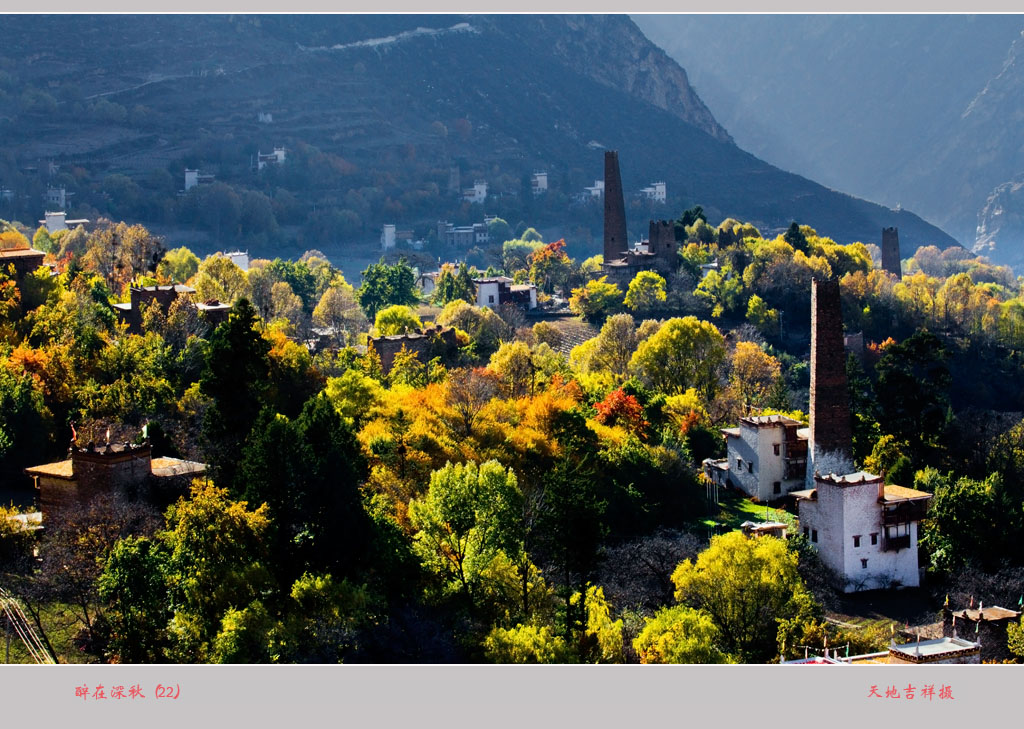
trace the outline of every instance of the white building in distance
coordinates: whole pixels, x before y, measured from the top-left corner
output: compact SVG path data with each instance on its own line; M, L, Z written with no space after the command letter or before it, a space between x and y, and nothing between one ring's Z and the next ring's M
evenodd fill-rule
M380 240L382 250L386 251L394 248L396 244L396 224L383 224Z
M666 182L654 182L649 186L641 189L640 194L647 199L660 203L665 203L667 198L666 191Z
M463 199L469 202L482 204L486 201L488 193L488 182L478 180L474 182L473 187L463 190Z
M534 195L539 195L545 193L548 189L548 172L533 172L531 179L531 187Z
M882 477L861 471L845 475L814 475L815 488L793 492L798 501L800 526L803 533L817 549L823 563L845 579L844 592L895 587L919 586L918 553L918 525L926 515L931 493L885 484Z

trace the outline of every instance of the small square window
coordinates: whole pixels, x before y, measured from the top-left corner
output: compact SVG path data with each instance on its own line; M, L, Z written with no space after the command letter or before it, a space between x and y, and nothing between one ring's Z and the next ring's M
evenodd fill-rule
M488 299L489 301L489 303L494 303L494 297L493 295L489 295Z
M773 493L776 494L780 494L781 492L781 482L777 481L773 483Z
M807 527L803 527L803 535L804 537L808 537L809 533L809 529Z
M871 539L871 545L877 545L878 543L878 535L877 533L873 533L870 535Z
M818 541L818 534L817 530L812 530L811 535L811 541L815 543L819 542Z
M752 462L748 462L747 466L748 468L748 473L752 473Z
M779 456L780 454L780 444L773 444L774 454L774 455Z
M861 537L860 535L857 535L853 536L853 542L854 548L859 548L860 546Z
M737 458L737 467L738 469L742 469L743 465L743 462L741 458Z
M866 569L868 564L868 560L866 559L861 559L861 561L862 569Z

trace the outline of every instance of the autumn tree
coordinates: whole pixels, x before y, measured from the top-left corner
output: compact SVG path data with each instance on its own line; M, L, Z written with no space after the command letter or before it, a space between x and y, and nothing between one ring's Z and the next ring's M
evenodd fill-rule
M359 305L353 288L347 284L341 283L331 285L325 290L313 312L313 322L318 326L328 330L338 345L348 345L354 340L355 336L368 328L368 322L365 315Z
M192 286L196 289L196 294L199 301L217 300L222 302L231 304L240 298L248 297L250 293L246 274L229 258L221 254L216 254L206 258L199 266L193 280Z
M600 321L620 307L623 302L623 293L618 285L608 283L606 275L599 278L588 281L584 286L573 289L569 301L569 308L575 314L588 321Z
M732 359L731 384L738 394L743 404L744 412L749 414L752 408L762 403L770 393L772 388L781 376L781 363L753 342L742 341L737 343Z
M529 257L529 272L530 280L546 293L552 293L557 289L566 290L572 266L570 259L565 251L565 240L558 240L534 251Z

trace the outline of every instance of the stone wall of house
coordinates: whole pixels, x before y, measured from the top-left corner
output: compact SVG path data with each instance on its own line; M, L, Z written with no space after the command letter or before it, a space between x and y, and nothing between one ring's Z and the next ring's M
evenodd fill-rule
M424 364L434 357L439 356L444 357L454 352L457 347L455 328L434 328L417 330L406 334L371 338L369 342L380 358L385 373L390 372L396 355L404 348L413 353Z

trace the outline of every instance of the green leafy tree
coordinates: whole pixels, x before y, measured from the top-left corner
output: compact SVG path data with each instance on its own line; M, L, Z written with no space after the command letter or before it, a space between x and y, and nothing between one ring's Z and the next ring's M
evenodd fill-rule
M770 308L759 295L753 294L748 301L746 316L747 320L758 329L761 333L767 337L777 336L780 331L780 316L778 310Z
M451 266L447 265L443 267L437 281L432 299L435 304L443 306L453 301L462 300L471 304L476 302L476 287L466 264L462 262L459 266L457 271Z
M412 309L403 305L393 305L378 311L375 320L375 328L378 336L387 336L403 334L422 328L422 322Z
M642 631L634 641L633 646L642 663L705 664L712 663L716 664L733 662L728 655L722 652L717 646L721 633L707 613L681 605L677 606L661 608L653 617L646 620Z
M218 326L210 336L205 358L206 362L199 384L201 393L212 400L211 406L204 415L203 430L210 459L211 469L222 483L233 484L243 445L264 404L270 376L270 344L256 328L257 314L247 299L240 299L232 308L227 322Z
M695 291L695 295L706 299L713 305L712 316L717 318L728 314L730 315L742 311L744 288L743 278L737 274L728 263L720 271L713 270L703 277Z
M423 499L413 499L409 504L409 516L415 532L415 549L430 570L440 576L449 590L461 592L472 604L482 570L488 566L498 551L515 552L522 542L521 526L522 498L515 475L496 461L489 461L478 466L474 463L448 465L431 474L429 489Z
M724 361L726 353L724 337L712 323L689 317L669 319L658 331L640 344L630 360L630 369L636 372L644 382L666 394L682 394L693 386L708 403L717 389L719 383L718 370Z
M883 431L910 445L909 455L915 467L934 462L941 447L942 439L947 429L950 404L949 393L952 377L947 364L950 355L937 337L926 331L919 331L904 341L886 346L882 357L876 366L877 379L875 390L880 411L879 423Z
M671 577L676 589L675 597L680 603L707 613L721 633L721 648L745 662L767 662L775 656L778 621L795 616L807 605L808 596L797 569L797 554L788 549L785 542L771 537L749 538L738 531L713 538L710 546L693 561L687 560L680 564Z
M624 301L626 307L639 314L646 314L662 308L666 301L666 283L663 277L652 271L640 271L630 283Z
M171 613L168 607L168 586L167 582L168 556L162 540L143 537L128 537L118 541L110 552L97 583L100 597L109 605L105 615L110 626L109 653L117 663L162 663L167 645L167 628Z
M157 266L156 271L157 275L173 282L184 283L197 273L200 265L200 260L189 248L183 246L168 251Z
M226 490L211 486L193 486L191 498L181 500L169 509L167 515L168 531L161 536L169 551L167 571L170 588L170 607L174 614L169 626L171 645L169 656L179 662L206 662L215 655L215 641L223 626L224 618L239 605L248 606L273 587L272 577L266 566L269 555L267 537L270 524L267 505L251 511L246 502L231 501Z
M415 276L411 267L403 260L392 266L385 264L382 259L379 263L370 265L362 274L362 284L357 293L359 302L369 317L375 317L378 311L392 305L414 305L420 300L415 285Z

